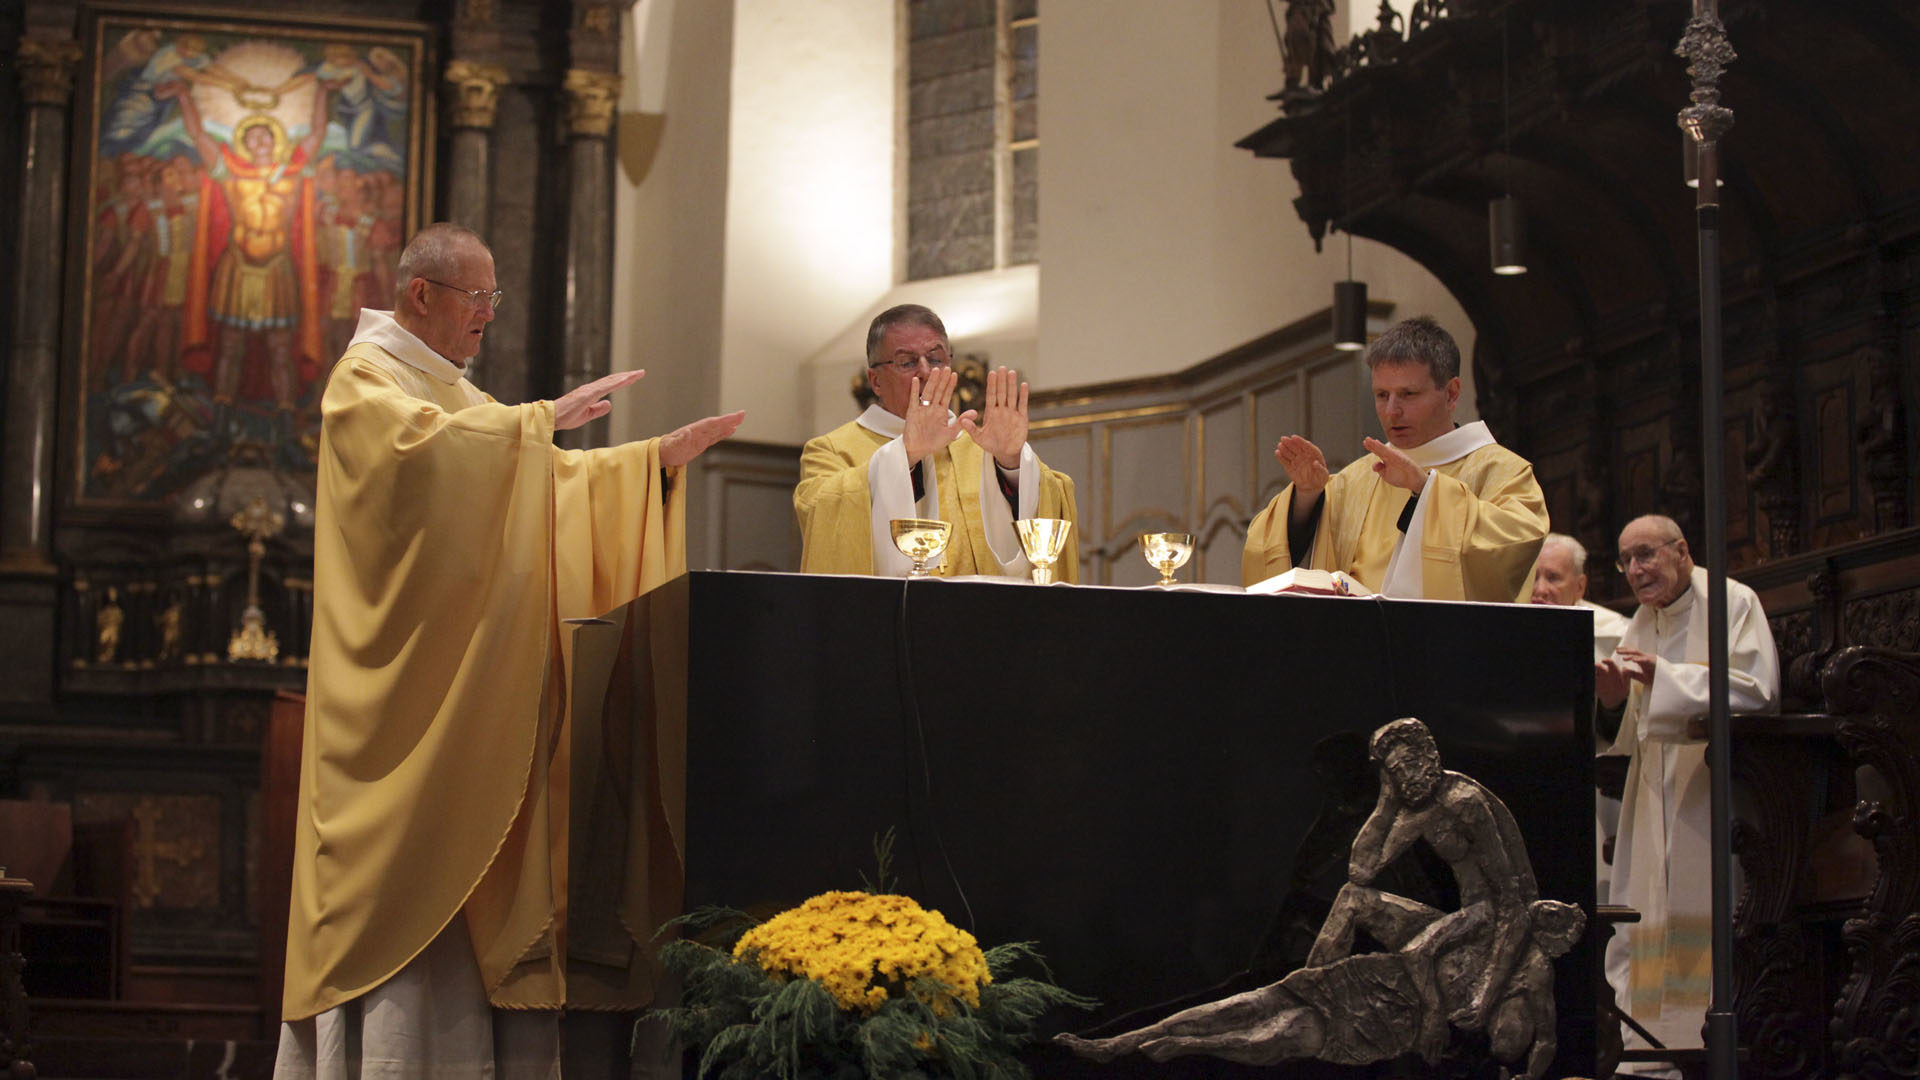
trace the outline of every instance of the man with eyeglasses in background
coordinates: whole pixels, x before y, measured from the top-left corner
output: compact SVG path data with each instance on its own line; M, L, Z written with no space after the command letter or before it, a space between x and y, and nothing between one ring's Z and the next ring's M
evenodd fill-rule
M1640 603L1616 652L1595 664L1596 693L1603 708L1625 708L1612 752L1630 757L1613 863L1610 901L1637 909L1641 922L1617 927L1607 949L1606 970L1619 1006L1670 1048L1697 1048L1711 992L1711 932L1709 782L1704 741L1689 737L1688 722L1708 712L1707 570L1694 565L1679 526L1670 518L1651 514L1631 521L1619 535L1617 564ZM1761 604L1752 589L1732 579L1727 580L1730 710L1763 713L1778 708L1779 670L1775 644ZM1625 1042L1629 1048L1646 1046L1630 1029Z
M883 311L871 322L866 341L868 382L879 400L855 419L805 444L794 503L803 543L802 572L906 576L913 564L893 546L888 522L902 518L940 519L954 526L944 553L930 564L938 575L1025 576L1030 568L1013 527L1015 519L1037 518L1077 519L1072 479L1043 465L1028 445L1028 386L1005 366L987 374L983 408L954 415L950 406L958 381L947 333L939 316L925 306L905 304ZM1077 581L1076 538L1070 538L1055 571L1061 581Z
M559 1075L565 980L569 746L564 723L572 641L561 620L596 616L685 570L683 465L739 427L744 413L706 418L661 437L587 451L557 449L552 435L608 414L607 396L644 373L617 372L552 400L502 406L464 378L501 300L489 249L472 231L443 222L421 229L400 254L394 312L363 310L355 337L327 379L317 470L314 613L277 1077L290 1080L397 1069L406 1075ZM646 964L648 925L633 925L632 957Z

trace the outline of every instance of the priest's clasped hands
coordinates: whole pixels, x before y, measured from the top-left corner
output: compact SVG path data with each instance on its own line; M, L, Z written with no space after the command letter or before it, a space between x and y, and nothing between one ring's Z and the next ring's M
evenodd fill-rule
M1289 434L1280 440L1275 451L1276 458L1288 474L1295 489L1296 499L1309 502L1323 491L1330 481L1330 473L1324 453L1307 438ZM1378 459L1372 468L1385 482L1418 493L1426 482L1426 470L1417 465L1402 451L1388 443L1367 436L1363 441L1364 448Z
M1602 705L1608 708L1618 707L1626 698L1633 682L1639 682L1651 688L1657 657L1636 649L1619 648L1612 655L1595 662L1595 681L1596 695Z
M923 386L918 376L912 380L902 436L909 467L917 466L922 459L954 442L963 429L982 450L992 456L999 467L1010 472L1018 469L1029 429L1028 384L1019 381L1016 371L1003 367L987 372L983 415L971 409L954 417L949 406L960 376L949 366L931 370Z
M609 413L612 407L605 397L645 377L643 368L614 373L575 388L554 401L554 426L556 431L573 429ZM659 449L661 464L667 467L683 467L710 447L733 434L744 420L745 411L741 410L693 422L661 437Z

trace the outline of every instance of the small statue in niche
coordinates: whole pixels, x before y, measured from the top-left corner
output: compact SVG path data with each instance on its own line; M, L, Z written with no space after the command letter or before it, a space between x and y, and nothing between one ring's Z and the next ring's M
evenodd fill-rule
M115 659L121 640L125 611L117 604L117 588L109 586L103 603L96 613L96 641L95 660L100 663L112 663Z
M1288 0L1284 38L1285 86L1288 91L1324 89L1332 74L1333 45L1332 24L1335 8L1334 0Z
M153 617L160 641L156 659L162 663L178 659L181 653L181 629L182 603L176 599Z
M1104 1062L1137 1051L1158 1062L1194 1053L1262 1067L1305 1057L1349 1065L1383 1061L1412 1051L1436 1064L1449 1038L1448 1024L1486 1033L1494 1056L1509 1063L1524 1061L1525 1076L1542 1077L1558 1051L1551 961L1567 952L1585 930L1585 914L1575 905L1539 899L1524 843L1510 813L1498 798L1472 778L1444 769L1425 724L1405 717L1375 731L1370 751L1381 772L1379 802L1352 846L1348 883L1339 894L1304 967L1267 986L1183 1011L1152 1025L1101 1040L1061 1034L1054 1041L1086 1058ZM1381 869L1410 850L1421 839L1448 863L1459 887L1460 908L1450 913L1370 886ZM1364 929L1391 951L1350 955L1355 929Z

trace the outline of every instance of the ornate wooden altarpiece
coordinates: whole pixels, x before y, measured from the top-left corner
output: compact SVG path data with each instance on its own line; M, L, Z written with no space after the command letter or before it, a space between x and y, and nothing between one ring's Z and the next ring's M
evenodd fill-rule
M1920 530L1915 530L1915 411L1920 369L1920 159L1910 152L1920 93L1920 6L1904 0L1725 0L1717 6L1736 54L1718 88L1737 123L1721 144L1726 393L1726 442L1729 570L1762 592L1788 672L1787 717L1736 725L1735 769L1757 797L1734 834L1751 885L1738 917L1739 1023L1753 1075L1914 1075L1920 895L1920 777L1913 762L1920 733ZM1478 408L1500 439L1533 461L1556 527L1588 546L1595 599L1627 599L1611 561L1618 528L1636 514L1668 512L1699 542L1702 496L1695 193L1685 188L1678 112L1690 99L1686 62L1674 55L1693 10L1686 0L1418 0L1406 20L1383 3L1378 24L1338 49L1323 28L1332 4L1289 2L1282 115L1238 144L1260 156L1288 159L1301 191L1293 207L1317 242L1340 230L1402 250L1442 280L1474 322ZM1524 205L1528 274L1506 278L1490 273L1489 200L1511 193ZM1849 821L1878 855L1854 882L1834 864Z

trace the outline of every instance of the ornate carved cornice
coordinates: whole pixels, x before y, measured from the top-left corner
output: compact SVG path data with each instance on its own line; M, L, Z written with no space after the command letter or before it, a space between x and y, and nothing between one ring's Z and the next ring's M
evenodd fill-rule
M65 106L72 96L75 69L82 55L81 45L73 39L28 38L20 40L17 55L22 96L28 105Z
M499 88L509 81L508 73L502 67L457 58L448 64L444 77L453 127L490 130L495 123Z
M610 133L621 86L621 77L616 72L575 68L568 70L563 87L567 100L568 130L570 136L604 138Z

